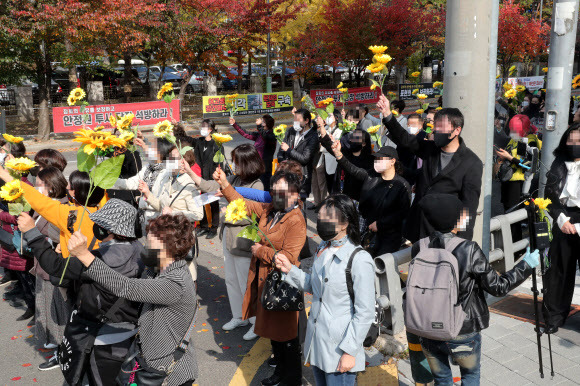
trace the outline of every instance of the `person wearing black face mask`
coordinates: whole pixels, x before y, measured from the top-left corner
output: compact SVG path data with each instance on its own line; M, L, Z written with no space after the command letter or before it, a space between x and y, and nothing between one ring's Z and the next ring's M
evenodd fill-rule
M545 197L551 200L548 210L553 220L552 232L553 236L548 253L549 265L543 277L543 286L544 290L543 303L544 318L547 322L547 329L552 333L565 323L569 314L575 287L576 266L579 260L580 240L579 234L580 220L580 123L575 123L564 133L557 148L554 152L555 158L547 175L547 180L545 188Z
M110 291L99 285L85 275L85 269L79 260L70 256L64 276L76 289L77 298L75 309L65 328L64 336L68 341L89 342L83 347L75 345L70 347L72 354L66 355L64 350L60 349L59 362L65 369L63 373L68 383L77 384L72 377L75 371L85 370L92 384L113 384L136 333L139 310L138 304L119 298L119 292ZM112 198L102 208L87 216L94 223L93 227L94 237L100 241L99 248L91 251L105 266L109 267L121 275L131 278L140 277L145 267L141 261L142 245L135 237L135 220L138 212L132 205L124 201ZM67 261L51 249L50 244L35 226L34 220L30 216L23 214L19 217L19 225L24 237L40 265L50 275L60 279ZM92 249L96 242L85 241L85 248ZM105 324L101 318L113 308ZM90 343L94 337L94 346Z
M264 308L259 298L263 291L276 254L283 253L292 264L299 265L298 257L306 239L306 223L301 208L300 193L301 179L293 173L283 170L277 172L272 176L271 185L272 204L260 203L244 200L249 216L256 215L259 228L268 237L269 243L265 238L251 247L252 255L243 302L242 311L244 320L256 316L254 331L257 335L271 340L275 360L277 364L274 375L261 381L263 386L282 384L295 386L302 384L302 372L301 349L298 334L298 311L271 311ZM229 182L222 170L218 169L214 174L214 180L220 184L222 194L230 202L243 198Z
M434 119L434 141L420 140L406 131L392 116L389 101L382 95L377 106L384 115L383 123L386 127L390 137L398 147L403 147L410 151L423 160L422 172L417 176L414 200L402 236L413 242L427 236L432 233L433 229L417 204L426 195L436 193L444 193L456 195L469 210L469 220L466 230L462 230L458 235L467 239L471 239L473 235L473 230L481 189L483 165L479 157L468 148L460 136L463 129L464 121L463 115L457 108L444 108L436 113Z
M360 236L357 211L353 201L345 195L332 195L322 203L318 214L317 232L323 240L317 248L315 260L310 275L292 264L283 252L276 255L276 267L286 274L285 281L301 290L314 293L308 322L304 352L306 356L305 360L311 364L317 386L327 384L326 379L331 378L334 384L355 385L356 373L365 370L365 357L363 345L367 332L374 319L374 301L375 297L374 276L375 265L371 256L360 247ZM351 259L352 296L346 291L337 291L333 289L347 287L346 270Z
M370 144L371 140L369 133L363 130L356 129L352 132L343 134L340 140L344 156L355 166L372 173L374 161ZM353 176L346 173L340 165L337 165L334 181L333 192L338 193L342 193L356 201L360 200L361 190L361 184ZM333 154L332 146L333 140L322 125L318 125L321 144L331 154Z

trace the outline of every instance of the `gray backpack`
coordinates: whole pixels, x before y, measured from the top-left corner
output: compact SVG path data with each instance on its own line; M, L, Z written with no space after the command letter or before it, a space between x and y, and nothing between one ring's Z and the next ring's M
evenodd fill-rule
M441 341L451 340L458 336L463 324L466 315L459 300L459 277L458 262L452 252L464 239L455 237L447 242L444 249L436 248L429 248L429 237L419 240L420 251L410 263L407 285L405 308L405 324L408 331L421 337Z

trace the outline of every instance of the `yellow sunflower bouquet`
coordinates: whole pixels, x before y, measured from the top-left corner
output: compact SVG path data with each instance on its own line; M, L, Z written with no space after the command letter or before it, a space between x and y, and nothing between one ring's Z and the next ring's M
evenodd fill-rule
M212 134L212 139L217 143L218 147L218 149L213 158L213 162L217 163L221 163L224 162L225 158L223 144L228 142L232 140L233 139L230 135L226 134L225 134L216 133Z
M378 77L378 81L374 79L372 81L371 90L378 88L382 94L383 86L385 81L388 76L390 70L388 66L390 61L391 63L392 57L384 52L389 48L386 46L370 46L369 50L374 54L372 58L372 62L367 68L371 73Z
M508 100L508 104L515 110L517 110L517 107L521 105L526 95L526 87L523 85L518 85L514 88L511 84L506 82L503 86L504 91L505 89L504 96Z
M261 241L261 236L257 233L261 233L266 240L267 240L274 251L277 252L277 250L266 235L261 230L258 225L255 212L252 214L251 218L248 217L248 213L244 199L240 198L230 202L226 209L225 218L226 222L233 224L243 220L248 220L252 223L245 228L236 236L251 240L256 243Z
M349 99L349 95L348 88L344 87L343 82L340 82L338 86L337 85L337 89L341 92L340 101L342 103L343 109L346 105L346 103Z
M29 203L26 200L23 195L23 191L20 184L23 175L29 172L33 168L37 166L36 162L24 157L14 158L6 161L5 166L14 178L14 180L4 185L0 191L0 197L8 202L9 213L12 215L17 216L23 212L27 212L31 210Z
M283 141L284 140L287 129L287 125L283 124L281 124L279 125L273 129L273 132L276 137L277 141L281 144Z

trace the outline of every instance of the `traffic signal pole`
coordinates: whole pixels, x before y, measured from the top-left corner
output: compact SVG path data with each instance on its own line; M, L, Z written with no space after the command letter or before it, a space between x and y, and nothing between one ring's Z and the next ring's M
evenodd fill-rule
M495 103L495 89L497 54L497 40L499 5L499 0L478 1L448 0L447 4L445 44L445 65L443 107L458 107L465 116L465 123L461 135L469 148L477 154L484 164L482 186L473 239L481 245L487 256L490 248L490 228L493 156L493 131Z
M555 0L553 8L549 58L548 63L547 92L545 106L545 127L543 133L543 138L541 154L542 165L540 169L540 196L543 196L549 168L554 160L553 151L557 147L561 137L568 127L568 122L571 92L571 86L578 18L579 0Z

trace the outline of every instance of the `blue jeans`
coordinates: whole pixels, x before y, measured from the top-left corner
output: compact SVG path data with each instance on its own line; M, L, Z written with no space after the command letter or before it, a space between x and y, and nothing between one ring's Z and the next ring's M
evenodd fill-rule
M463 386L479 386L480 382L481 336L480 332L475 332L464 335L459 335L456 339L448 341L437 341L424 338L421 339L421 344L434 378L435 385L453 385L453 378L448 357L451 357L453 364L460 366L461 376Z
M333 373L326 373L317 367L312 365L316 386L355 386L356 377L357 373L348 372L344 373L335 372Z

